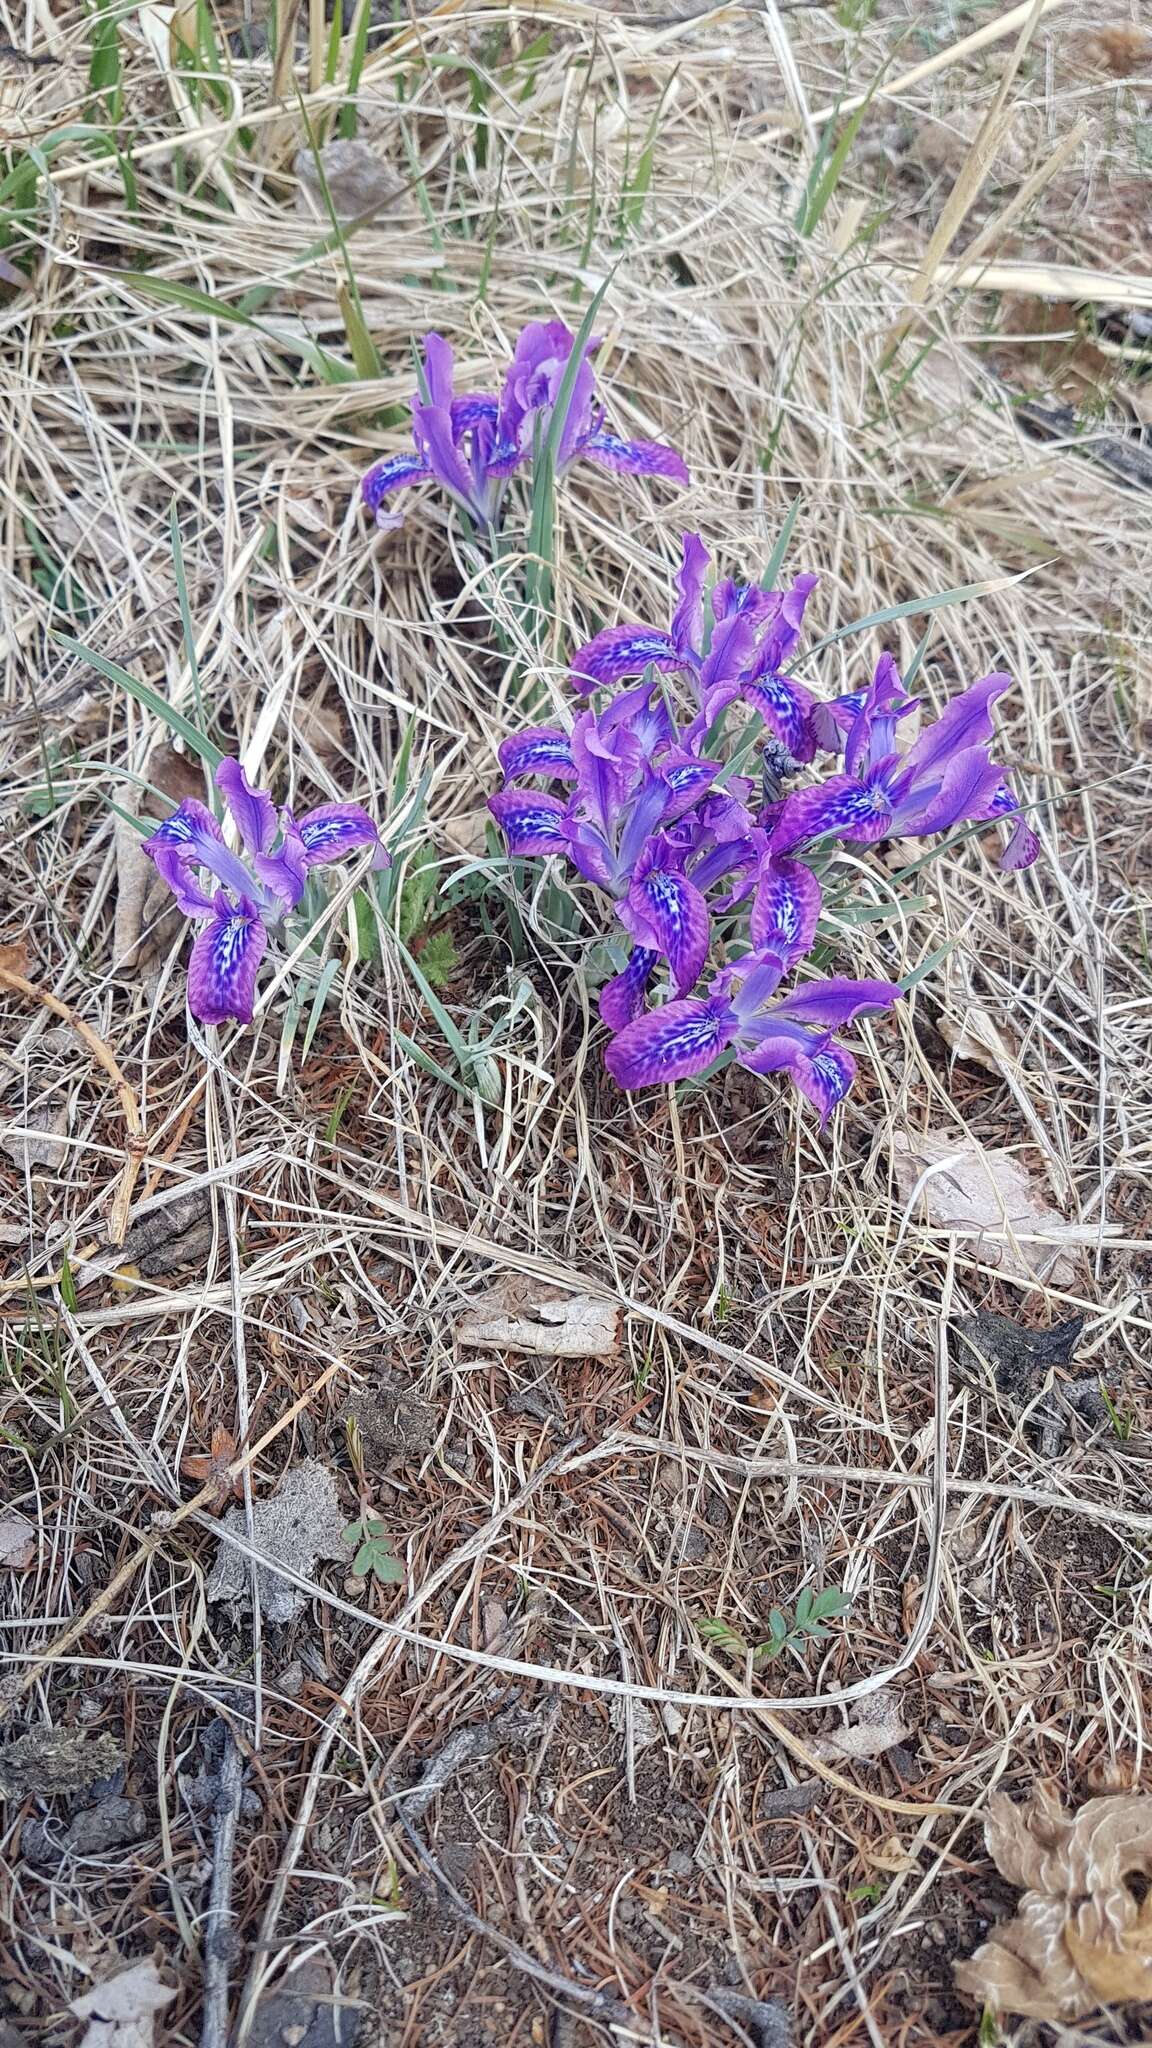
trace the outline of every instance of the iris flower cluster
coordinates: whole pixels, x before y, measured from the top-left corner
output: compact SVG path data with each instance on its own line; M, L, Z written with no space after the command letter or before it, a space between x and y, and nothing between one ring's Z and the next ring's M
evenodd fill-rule
M708 578L710 558L699 536L687 533L669 628L623 623L596 634L570 664L576 704L570 723L538 727L506 739L499 751L505 786L489 802L513 857L554 857L605 894L628 942L626 963L600 992L608 1071L627 1090L701 1074L726 1052L754 1073L787 1072L824 1120L852 1086L854 1062L837 1035L860 1014L887 1010L903 992L895 981L805 977L823 903L820 869L835 843L862 848L891 836L936 836L967 822L1001 819L1011 828L1002 866L1025 867L1039 850L1001 768L991 759L992 708L1011 678L995 672L963 691L905 748L899 727L917 708L886 653L867 688L823 702L790 674L815 576L802 574L778 590ZM411 407L413 448L375 463L361 482L362 502L383 529L401 524L391 500L405 486L437 482L476 531L498 535L509 481L547 446L558 474L579 461L687 485L689 472L672 447L622 438L606 427L591 363L598 341L578 341L561 321L534 322L521 333L499 392L455 393L453 351L440 335L427 335ZM297 818L249 783L238 761L223 760L215 776L235 845L206 804L187 799L144 844L183 912L200 926L189 965L189 1007L202 1022L249 1021L269 930L298 910L312 869L372 846L374 867L390 864L375 822L355 803L327 803ZM791 787L821 754L835 756L833 771Z
M895 981L797 977L815 942L823 889L816 867L835 843L860 848L892 836L930 837L969 823L1003 818L1012 829L1001 865L1023 868L1039 851L1002 769L991 758L992 708L1012 678L995 672L958 694L904 751L898 728L916 709L889 654L882 654L868 688L823 702L787 673L815 578L806 574L775 592L720 579L705 596L709 557L698 535L685 535L677 602L668 630L625 624L601 631L571 661L571 678L579 706L570 727L539 727L506 740L499 751L505 786L489 802L512 856L557 856L608 896L631 947L626 966L600 993L600 1014L612 1033L604 1058L610 1074L627 1090L702 1074L726 1051L753 1073L785 1072L825 1120L853 1084L855 1063L837 1035L860 1014L887 1010L903 993ZM726 714L740 703L758 716L763 737L758 775L739 772L733 754L725 761ZM821 754L836 756L832 771L799 787L787 786ZM750 753L748 720L732 736L742 759Z

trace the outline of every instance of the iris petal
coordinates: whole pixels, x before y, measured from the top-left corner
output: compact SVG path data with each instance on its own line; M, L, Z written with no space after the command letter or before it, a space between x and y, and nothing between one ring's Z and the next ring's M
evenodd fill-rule
M708 955L710 936L710 920L704 897L687 877L657 868L633 882L624 901L618 905L618 915L634 940L664 956L669 962L678 995L686 995L697 983Z
M266 930L254 906L249 901L234 909L221 891L216 900L216 914L203 926L193 945L188 972L188 1003L194 1015L204 1024L220 1024L232 1019L241 1022L251 1021L257 975L267 940Z
M682 1080L705 1070L731 1041L738 1019L724 999L687 999L674 1001L635 1020L611 1040L605 1052L605 1066L620 1087L628 1090Z
M278 827L277 811L271 797L265 792L252 786L239 760L227 757L218 766L215 778L216 785L223 796L245 847L251 853L266 853L274 840Z
M644 440L626 440L602 429L585 438L576 452L615 472L649 476L662 476L684 485L690 484L690 474L680 455L668 445Z

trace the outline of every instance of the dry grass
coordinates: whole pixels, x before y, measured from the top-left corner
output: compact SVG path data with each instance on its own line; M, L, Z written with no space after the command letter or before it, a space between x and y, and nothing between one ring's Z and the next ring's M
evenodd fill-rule
M532 11L435 9L369 55L361 127L409 188L350 244L382 378L327 385L299 360L301 335L346 359L339 260L298 198L299 104L272 96L272 58L233 58L226 115L172 71L159 9L124 17L122 147L137 181L76 139L56 146L25 228L36 282L0 310L5 417L0 617L5 663L2 941L108 1048L139 1103L145 1141L136 1201L200 1195L201 1229L187 1261L121 1282L105 1234L130 1135L109 1073L19 989L4 996L7 1212L0 1426L7 1506L37 1526L33 1562L1 1573L12 1719L114 1734L147 1831L92 1862L8 1860L4 1899L18 2039L72 2042L68 2003L122 1958L161 1952L180 1988L165 2040L197 2041L213 1830L186 1790L221 1715L252 1760L233 1861L233 2040L257 2041L256 1992L319 1956L372 2044L753 2040L755 2017L721 2012L716 1987L782 1999L812 2047L975 2038L950 1976L997 1902L977 1825L987 1791L1053 1772L1070 1796L1142 1777L1148 1733L1148 1040L1147 501L1069 449L1027 441L985 356L991 302L934 290L898 355L889 346L949 184L903 179L879 206L866 152L810 239L792 227L816 143L803 114L917 62L922 11L880 10L858 34L823 11L645 27L569 0ZM403 740L426 783L425 823L445 884L466 857L527 666L537 698L563 703L564 653L602 621L665 616L681 527L699 527L727 565L755 570L796 505L790 562L820 570L809 678L831 694L880 644L838 629L922 594L979 583L979 598L888 629L906 658L930 624L922 681L932 699L998 664L1016 672L1005 750L1041 812L1047 859L1011 878L972 840L916 877L922 907L850 934L859 972L908 972L949 948L863 1062L860 1091L824 1140L786 1097L729 1076L709 1094L624 1102L601 1076L597 1028L540 898L519 959L460 904L452 1015L499 1032L493 1101L438 1083L394 1035L450 1058L395 945L362 960L350 888L336 895L327 941L342 971L307 1058L281 1057L282 982L250 1032L186 1038L180 930L117 923L130 863L115 817L156 773L161 726L52 638L69 631L238 744L251 771L300 799L349 793L386 816ZM371 537L351 502L357 473L404 434L379 420L409 393L411 337L436 325L477 380L543 306L569 316L610 270L600 366L617 422L683 446L695 481L683 496L581 473L564 488L555 627L548 648L495 659L481 596L518 632L506 592L479 591L430 497L398 536ZM240 1446L236 1482L249 1508L310 1453L388 1524L405 1562L402 1590L322 1573L287 1630L206 1601L219 1501L198 1457L221 1428ZM895 1196L890 1140L930 1128L1020 1151L1061 1213L1096 1233L1067 1283L1015 1288ZM1036 1426L948 1347L949 1319L991 1306L1038 1326L1083 1312L1082 1367L1103 1374L1131 1435L1080 1426L1042 1456ZM597 1288L623 1305L620 1360L572 1367L458 1352L453 1327L467 1299L508 1271ZM1091 102L1113 127L1078 186L1140 152L1140 91L1076 71L1058 24L1040 29L1014 89L1029 176ZM86 117L91 15L3 10L4 35L57 61L0 75L18 149ZM701 1636L709 1617L751 1636L806 1584L844 1587L852 1614L827 1644L756 1669ZM889 1687L910 1733L895 1761L828 1764L814 1740ZM899 120L988 108L1011 38L901 94ZM453 1737L513 1708L523 1716L445 1779L416 1826L396 1795ZM349 1436L343 1404L386 1373L422 1429ZM156 297L141 271L231 305L265 287L258 331ZM947 1041L976 1007L1011 1045L1005 1072L951 1058ZM662 92L653 186L636 227L621 230L621 204ZM176 506L199 672L187 660L169 522ZM1063 2039L1140 2039L1138 2020L1099 2020ZM26 1157L21 1130L57 1133L47 1166ZM878 904L895 886L874 860L859 885ZM7 1850L38 1805L9 1803ZM1077 212L1065 260L1086 261Z

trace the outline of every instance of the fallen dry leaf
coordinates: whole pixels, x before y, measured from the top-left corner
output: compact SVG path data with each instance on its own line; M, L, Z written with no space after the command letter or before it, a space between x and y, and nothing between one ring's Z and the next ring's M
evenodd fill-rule
M491 1291L478 1298L457 1325L458 1342L470 1347L489 1347L541 1356L576 1358L611 1358L617 1354L618 1309L614 1304L589 1295L570 1295L524 1276L509 1276Z
M885 1689L861 1699L853 1723L810 1740L808 1746L813 1756L823 1761L876 1758L905 1740L909 1731L900 1711L898 1699L892 1691Z
M1124 1792L1090 1800L1073 1817L1053 1791L1042 1783L1029 1801L1018 1805L1003 1794L990 1798L985 1825L986 1845L1002 1876L1026 1889L1014 1918L999 1925L973 1956L956 1967L957 1986L979 2003L1024 2017L1053 2021L1077 2020L1101 2004L1152 1998L1152 1905L1138 1902L1128 1880L1152 1878L1152 1796Z
M320 1559L348 1561L349 1551L343 1535L348 1518L341 1510L334 1477L318 1460L307 1460L287 1472L276 1494L253 1505L253 1542L258 1553L310 1580ZM252 1575L248 1552L222 1539L206 1589L209 1600L249 1605L252 1597ZM262 1613L268 1621L278 1623L290 1621L306 1607L309 1595L271 1568L257 1563L255 1577ZM245 1544L248 1540L243 1507L230 1509L219 1526Z
M898 1836L892 1835L884 1839L878 1847L865 1846L863 1850L864 1857L869 1866L889 1874L900 1875L916 1867L917 1859L904 1845Z
M1016 1058L992 1015L977 1005L967 1005L958 1021L945 1012L939 1019L940 1034L957 1059L978 1065L986 1071L1003 1076L1016 1071Z
M29 970L29 959L27 947L22 941L0 946L0 971L27 978Z
M34 1526L24 1517L16 1514L0 1519L0 1565L17 1570L22 1569L32 1562L36 1546L36 1532Z
M1066 46L1066 55L1077 57L1086 69L1105 71L1115 77L1129 77L1152 69L1152 31L1129 24L1117 23L1104 26L1077 38L1070 39Z
M237 1454L236 1442L230 1432L221 1425L213 1429L208 1453L187 1454L181 1461L181 1470L184 1476L201 1486L209 1481L214 1482L218 1499L226 1499L230 1493L243 1498L243 1475L232 1478L229 1469Z
M117 894L113 938L113 962L118 973L142 962L138 951L143 928L159 915L159 920L146 941L146 957L152 959L166 948L179 920L168 891L143 849L141 834L125 819L117 816L114 833L117 879ZM179 752L167 741L161 741L149 755L145 780L152 785L141 799L134 785L124 785L115 792L118 808L131 813L138 808L142 819L161 819L168 811L165 797L175 806L187 797L204 798L203 774L198 764Z
M128 1968L73 2002L70 2009L75 2017L91 2022L78 2048L152 2048L155 2038L154 2015L175 1998L175 1991L163 1984L153 1963L148 1961Z
M22 1115L16 1115L5 1127L0 1143L21 1172L38 1168L57 1172L68 1158L69 1148L66 1135L69 1129L71 1118L69 1100L65 1100L52 1104L43 1104Z
M897 1132L891 1144L896 1187L901 1200L908 1203L917 1189L915 1207L933 1227L954 1233L966 1243L973 1259L998 1268L1008 1278L1023 1282L1043 1278L1060 1287L1074 1283L1078 1268L1076 1247L1097 1243L1098 1226L1070 1224L1048 1205L1045 1196L1017 1156L1005 1150L985 1148L969 1137L931 1130L911 1136ZM1104 1225L1104 1237L1117 1235L1120 1226Z

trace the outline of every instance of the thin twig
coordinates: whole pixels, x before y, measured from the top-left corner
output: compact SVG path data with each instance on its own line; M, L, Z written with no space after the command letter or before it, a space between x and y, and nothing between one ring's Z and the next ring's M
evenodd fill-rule
M217 1792L213 1810L212 1878L204 1922L203 1957L203 2003L199 2048L227 2048L230 1967L237 1950L232 1901L236 1836L243 1788L244 1759L227 1720L217 1724L222 1728L223 1751L216 1777Z

